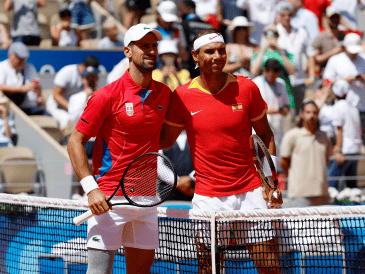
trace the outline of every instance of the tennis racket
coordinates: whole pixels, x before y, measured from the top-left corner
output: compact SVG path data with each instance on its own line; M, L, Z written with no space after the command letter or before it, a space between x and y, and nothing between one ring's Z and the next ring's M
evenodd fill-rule
M261 139L257 135L253 134L250 138L250 147L253 153L253 157L256 169L265 188L269 191L274 190L274 198L277 198L276 190L278 186L278 181L276 169L271 157L265 145Z
M134 160L126 167L119 184L111 196L107 200L108 206L127 205L131 205L139 207L152 207L162 203L172 196L176 188L177 182L177 175L173 164L167 157L161 154L152 152L141 155ZM73 219L75 224L79 225L93 216L95 215L90 210ZM113 204L111 200L119 190L120 188L127 201Z

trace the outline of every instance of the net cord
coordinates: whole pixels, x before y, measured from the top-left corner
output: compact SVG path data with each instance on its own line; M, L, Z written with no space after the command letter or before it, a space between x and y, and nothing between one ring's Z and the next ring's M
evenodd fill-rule
M260 219L264 220L283 219L317 219L325 217L326 218L336 218L357 217L365 215L365 206L361 205L362 206L326 206L302 208L270 209L249 210L241 211L217 211L219 212L201 211L195 210L170 208L162 206L157 208L159 217L179 218L205 220L211 220L213 214L216 220L245 220ZM28 205L44 207L50 207L81 210L88 210L88 202L84 201L64 199L8 194L0 194L0 201L8 203Z

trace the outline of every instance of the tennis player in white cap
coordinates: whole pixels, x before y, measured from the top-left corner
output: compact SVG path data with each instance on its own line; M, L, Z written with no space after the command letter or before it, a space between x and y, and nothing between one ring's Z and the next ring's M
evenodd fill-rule
M75 171L88 198L90 210L96 215L89 220L87 241L88 253L88 274L108 274L112 273L115 251L124 246L127 274L148 274L154 260L155 249L159 246L157 209L126 206L110 208L106 202L107 196L111 195L117 187L125 169L132 160L147 152L157 152L159 148L159 134L171 97L171 90L163 84L152 80L152 72L156 67L158 52L157 42L163 39L161 33L148 27L144 24L139 24L130 28L124 38L124 52L129 61L129 69L117 80L96 91L90 98L69 140L68 151ZM90 138L96 136L93 152L93 176L89 170L84 145ZM120 190L112 200L116 203L126 199Z
M212 29L199 31L194 42L193 58L200 70L200 75L185 85L179 87L173 92L168 113L161 133L160 148L164 149L173 145L182 130L186 130L194 164L196 182L195 187L195 193L192 201L194 210L207 211L226 211L258 209L267 209L266 198L272 207L279 208L282 203L280 191L275 195L265 192L259 177L256 171L250 150L249 141L253 128L258 136L262 139L272 156L273 162L277 163L274 137L267 120L267 105L261 96L259 89L256 84L246 77L223 73L227 58L225 43L221 34ZM253 259L259 273L281 273L278 258L275 235L269 222L254 222L229 225L221 225L218 236L220 244L227 245L231 240L229 231L232 229L236 243L245 244ZM199 273L211 273L210 250L209 230L202 226L197 236L199 267Z

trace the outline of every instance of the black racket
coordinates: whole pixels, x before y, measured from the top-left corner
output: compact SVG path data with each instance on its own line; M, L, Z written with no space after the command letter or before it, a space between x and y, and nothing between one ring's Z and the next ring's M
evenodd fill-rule
M118 186L112 195L107 199L107 203L111 206L122 205L131 205L139 207L152 207L162 203L172 196L176 188L177 182L177 175L173 164L167 157L161 154L153 152L149 152L138 157L129 164L125 170ZM95 215L90 210L73 219L75 224L79 225L93 216ZM127 201L128 202L116 203L112 203L111 199L114 197L121 187L123 194Z
M253 157L256 169L265 188L269 191L274 189L274 195L278 185L278 181L276 169L271 157L265 145L262 141L257 135L253 134L250 138L250 147L253 153Z

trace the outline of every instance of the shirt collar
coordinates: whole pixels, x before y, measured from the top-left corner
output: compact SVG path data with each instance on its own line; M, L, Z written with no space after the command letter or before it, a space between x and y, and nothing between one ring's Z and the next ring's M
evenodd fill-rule
M126 88L130 90L133 94L138 94L143 88L134 81L131 77L129 71L129 69L127 69L127 70L122 77L123 80ZM147 90L150 92L154 91L155 89L155 84L153 79L150 84L150 86Z
M198 77L197 77L192 80L190 85L189 85L188 89L195 88L196 88L206 93L211 94L210 92L199 85L198 80L197 82ZM228 74L227 79L225 84L217 94L223 90L232 82L238 82L237 78L231 74Z

